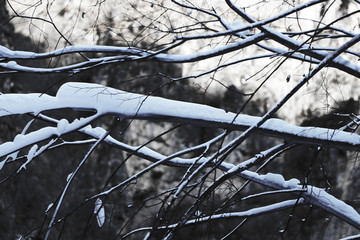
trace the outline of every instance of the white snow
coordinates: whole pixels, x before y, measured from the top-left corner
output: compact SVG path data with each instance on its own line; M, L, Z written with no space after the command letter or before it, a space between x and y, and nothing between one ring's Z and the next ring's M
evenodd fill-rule
M32 146L27 155L27 160L30 161L32 160L38 148L38 145L36 144Z
M72 171L70 174L69 173L66 179L67 182L70 180L73 175Z
M271 184L276 183L274 184L284 185L285 180L283 176L279 174L272 173L268 173L264 176L264 180L269 182Z
M24 135L19 134L15 137L14 141L11 141L0 144L0 157L4 156L21 149L25 147L47 139L59 135L59 131L57 127L44 127L42 128ZM80 120L67 125L66 132L67 133L74 131L89 124L93 120L98 116L94 115ZM56 140L52 139L47 145L42 147L39 151L43 151Z
M59 130L59 135L60 135L66 132L67 126L68 128L69 123L67 119L62 119L58 122L57 127L58 132Z
M285 182L285 187L291 188L295 188L299 186L300 185L300 181L298 179L294 178L291 179Z
M69 121L68 120L63 118L64 119L62 119L58 122L57 127L58 130L60 135L66 132L66 130L69 124Z
M0 57L7 58L12 59L10 58L22 59L51 57L58 56L64 54L74 53L79 52L110 52L115 53L113 52L124 54L131 54L140 56L144 52L141 50L136 48L128 47L105 46L101 45L95 46L83 46L79 45L75 46L68 46L64 48L58 49L54 51L46 53L38 53L26 51L14 51L0 45Z
M270 186L281 186L281 188L286 189L290 188L291 189L295 189L299 187L300 181L297 179L293 178L287 181L284 178L281 174L271 173L267 173L267 174L262 176L264 181L266 181L269 187Z
M49 212L50 208L51 209L53 205L53 203L50 203L47 208L45 212L45 213Z
M99 227L102 227L105 221L105 210L101 199L99 197L95 202L94 214L96 214L96 216L97 222Z
M26 169L26 166L31 162L35 155L38 148L38 145L36 144L32 146L27 155L27 161L19 168L18 172L23 169Z
M3 57L12 57L14 54L14 52L7 48L1 45L0 46L0 56Z
M344 216L342 217L348 220L346 221L356 226L358 223L360 219L358 212L352 207L344 202L336 198L330 194L325 191L325 189L318 188L316 187L312 186L308 187L308 195L314 197L310 199L309 203L318 206L322 206L322 208L332 213L336 216L339 217L339 215Z
M15 68L17 65L16 61L10 61L4 66L11 68Z

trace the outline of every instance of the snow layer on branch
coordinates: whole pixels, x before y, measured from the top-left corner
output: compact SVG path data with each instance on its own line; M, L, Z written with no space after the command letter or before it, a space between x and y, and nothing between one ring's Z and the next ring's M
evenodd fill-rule
M140 56L144 51L136 48L127 47L105 46L101 45L93 46L70 46L63 48L47 53L38 53L27 51L14 51L0 45L0 58L11 59L28 59L43 58L47 58L55 56L59 56L65 54L75 53L80 52L109 52L123 54L131 54Z
M68 120L66 119L62 119L58 122L57 127L57 128L59 132L59 134L61 134L65 133L67 128L69 124Z
M31 162L35 155L38 148L38 145L36 144L32 146L27 155L27 161L20 167L19 171L23 169L26 169L26 166Z
M158 97L148 96L126 92L116 89L100 85L87 83L65 83L60 88L55 97L44 94L6 94L0 95L0 117L17 114L32 113L37 114L43 111L55 109L67 108L96 111L98 116L102 114L112 114L124 118L153 119L159 118L164 120L182 122L198 125L222 128L229 128L239 130L244 130L258 122L261 118L242 114L239 115L216 108L204 105L166 99ZM360 145L360 137L359 135L337 130L314 127L300 127L292 125L280 119L268 119L257 131L263 134L282 138L300 143L323 144L328 144L349 149L357 149ZM64 131L68 132L68 129L78 129L85 126L81 120L68 124L64 121L58 124L58 128L49 130L52 131L56 130L56 135L60 134ZM0 153L3 147L0 144Z
M72 123L68 124L67 125L64 120L60 125L61 132L59 131L59 127L44 127L38 130L31 132L27 134L19 134L15 137L13 141L5 142L0 145L0 157L5 156L19 150L23 148L42 141L47 139L71 132L86 126L93 120L98 116L94 115L89 117L74 120ZM39 149L40 152L44 151L49 145L45 145ZM48 144L51 145L55 141L53 138ZM31 154L27 154L30 156L34 156ZM29 162L33 159L31 158L32 159L28 160ZM34 152L29 152L32 153ZM66 128L65 127L66 124Z
M102 227L105 221L105 210L103 204L103 203L100 198L98 198L95 203L94 214L96 214L96 216L97 222L99 227Z
M271 184L273 183L280 184L284 187L282 188L297 188L300 183L300 181L299 180L294 178L287 181L285 181L283 176L279 174L269 173L268 173L264 176L264 180L269 182Z
M327 192L324 189L312 186L306 186L307 191L301 193L301 196L309 203L317 206L331 213L358 228L360 228L360 216L358 212L352 207L341 200L333 196ZM303 190L304 188L298 184L299 180L295 179L285 180L282 175L273 173L267 173L266 175L262 175L251 171L246 170L238 173L239 176L252 181L256 182L265 186L271 187L277 189L282 189ZM234 165L227 163L221 165L222 170L226 170L231 169Z
M34 54L35 53L23 51L13 51L5 47L0 45L0 59L3 58L8 58L12 59L21 58L32 58Z

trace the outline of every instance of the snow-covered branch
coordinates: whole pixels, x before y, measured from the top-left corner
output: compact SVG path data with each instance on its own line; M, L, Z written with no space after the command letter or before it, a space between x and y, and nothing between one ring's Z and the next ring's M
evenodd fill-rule
M191 220L187 221L184 226L189 226L195 224L200 224L208 221L215 220L224 220L234 218L241 218L252 217L269 213L289 208L296 206L300 206L304 204L304 199L297 200L289 200L282 202L277 203L266 206L251 209L246 211L240 212L233 212L217 214L209 216L201 217ZM124 235L123 238L125 238L133 234L144 231L151 231L153 227L145 227L143 228L136 229ZM164 226L160 226L159 229L171 229L177 226L175 224Z
M5 116L29 113L37 114L41 112L50 110L68 108L76 109L86 111L96 111L96 114L87 118L77 120L71 123L66 123L64 119L62 124L57 127L47 127L34 132L19 136L21 144L17 138L12 142L3 143L0 147L0 156L5 156L21 148L60 134L64 134L87 126L90 122L102 115L114 115L121 118L134 119L143 119L162 120L186 123L203 126L243 131L257 122L261 118L242 114L239 115L209 106L170 100L158 97L148 96L126 92L115 89L94 84L82 83L65 83L58 91L55 97L44 94L6 94L0 95L0 103L2 107L0 110L0 116ZM340 130L315 127L302 127L291 125L280 119L269 119L258 129L254 132L266 135L285 139L290 142L311 144L355 150L359 149L360 143L360 137L358 134L346 132ZM64 130L59 131L59 127Z
M277 42L297 52L300 48L308 47L309 51L305 52L308 56L313 57L319 60L323 60L328 54L327 52L323 51L311 50L311 45L310 47L307 43L303 43L293 39L275 30L265 26L261 25L256 27L261 31L270 35L270 38L274 39ZM329 66L335 67L356 77L360 77L360 67L346 60L342 56L337 56L333 61L329 63ZM225 0L228 5L232 10L251 23L255 23L257 21L247 14L240 8L235 5L231 0Z

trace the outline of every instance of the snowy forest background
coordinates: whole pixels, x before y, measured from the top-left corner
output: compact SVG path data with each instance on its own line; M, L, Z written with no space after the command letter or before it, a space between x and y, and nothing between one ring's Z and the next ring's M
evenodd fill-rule
M0 162L0 239L186 239L265 239L355 239L360 230L359 165L360 136L357 129L360 122L359 109L360 47L360 2L355 0L269 1L138 1L96 0L70 1L24 1L0 0Z

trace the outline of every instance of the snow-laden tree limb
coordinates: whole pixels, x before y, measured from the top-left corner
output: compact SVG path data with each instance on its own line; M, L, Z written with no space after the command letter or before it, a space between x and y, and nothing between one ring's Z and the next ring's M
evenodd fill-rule
M14 51L7 48L3 46L0 46L0 60L4 61L5 60L35 59L42 59L60 56L62 55L69 54L84 52L101 53L115 53L125 55L146 56L146 51L136 48L127 47L107 46L82 46L76 45L78 46L68 46L64 48L56 50L46 53L38 53L27 51Z
M352 207L344 202L336 198L330 194L324 189L309 185L304 188L308 191L304 192L300 192L300 194L307 202L323 209L328 212L329 212L352 225L358 229L360 229L360 216L358 212ZM249 171L244 171L238 174L238 175L244 178L258 183L263 185L277 189L284 189L299 190L304 189L299 183L297 179L284 180L283 176L279 174L269 173L262 175ZM227 169L226 164L223 164L226 166L221 166L221 168Z
M165 99L163 98L130 93L99 85L84 83L65 83L58 91L55 97L44 94L6 94L0 95L0 117L18 114L32 113L37 114L44 111L65 108L69 108L87 111L96 111L96 113L90 117L84 119L80 119L68 124L63 124L57 127L46 127L24 135L20 135L11 142L7 142L0 145L0 156L5 156L21 148L34 144L39 141L61 134L58 127L64 134L87 126L90 122L102 115L114 115L121 118L134 119L144 119L161 120L185 123L196 125L243 131L258 121L261 118L242 114L239 115L209 106ZM290 142L311 144L355 150L358 151L360 144L360 137L358 134L346 132L338 130L315 127L302 127L291 125L280 119L269 119L259 128L255 129L256 133L285 139Z
M270 34L270 37L280 44L281 44L297 52L301 48L308 47L309 51L305 52L308 56L313 57L319 60L323 60L328 54L327 52L323 51L312 50L308 44L300 42L289 37L275 30L270 28L263 25L257 25L258 29L265 33ZM342 56L338 56L330 62L329 66L336 67L341 70L350 74L357 77L360 77L360 67L345 60ZM251 23L256 23L257 21L249 15L245 13L242 9L237 6L230 0L225 0L229 7L236 13L242 17L246 20Z
M152 60L170 63L183 63L199 61L232 52L255 44L263 40L267 37L267 33L260 33L228 45L221 47L198 53L184 55L178 54L172 54L158 53L142 49L127 47L101 46L71 46L48 53L37 53L25 51L13 51L0 45L0 59L8 62L0 62L0 67L10 70L20 72L43 73L70 72L76 72L101 65L119 62L143 60ZM30 67L19 64L14 60L23 59L39 59L48 58L65 54L78 53L82 52L105 53L113 53L120 54L120 56L103 57L88 59L87 61L74 64L70 64L65 66L48 68L40 67ZM316 62L316 60L321 60L326 56L327 52L305 47L300 43L284 35L287 41L293 43L296 47L291 48L295 51L298 51L306 55L303 55L279 48L260 46L272 52L290 57L301 61ZM329 66L337 68L357 77L359 77L360 67L350 62L339 56ZM354 52L357 56L359 53Z
M318 49L326 49L326 46L317 48L314 48L307 43L296 40L265 25L312 6L324 2L323 0L313 0L294 7L282 13L264 20L257 21L230 1L226 1L229 7L243 18L251 23L246 26L238 27L226 22L220 15L197 7L189 6L175 2L181 6L203 12L216 19L226 30L208 34L188 35L176 37L173 44L158 51L154 51L132 47L102 46L70 46L45 53L38 53L26 51L14 51L0 45L0 67L13 71L41 73L66 72L74 73L97 66L107 64L118 62L152 60L171 63L182 63L198 61L221 55L245 48L252 45L256 45L268 51L291 58L297 59L303 61L313 62L320 61L327 56L327 52ZM51 58L73 53L110 53L115 55L110 57L86 58L86 61L59 67L31 67L16 63L15 60L24 59L31 60ZM164 53L173 48L177 48L187 41L206 38L205 39L226 35L231 36L235 35L244 38L231 43L205 51L191 54L176 54ZM336 68L348 73L359 78L360 67L346 60L341 56L338 57L329 62L328 66ZM290 50L267 46L261 42L269 37ZM258 28L262 32L248 36L240 36L239 32L251 29ZM320 32L331 27L338 20L336 20L323 28L310 30ZM347 36L352 37L356 35L346 31ZM357 56L360 53L354 52Z
M260 33L240 41L238 41L221 47L198 53L181 55L182 54L167 54L161 53L168 49L164 49L156 52L153 51L141 50L128 47L98 46L73 46L62 49L56 50L52 52L39 54L31 52L21 51L12 51L0 45L0 59L6 60L9 62L0 63L0 67L10 70L22 72L42 73L63 72L75 72L99 65L117 62L152 60L170 63L179 63L194 62L218 56L238 50L252 45L266 38L266 34ZM92 52L97 53L101 52L108 53L106 52L125 54L125 56L116 56L99 58L89 59L87 61L60 67L49 68L33 67L24 66L13 60L20 59L39 59L54 56L59 56L63 54L75 53L76 52ZM174 44L174 46L181 45L183 41Z
M96 114L92 116L87 118L83 118L75 121L65 126L59 120L57 127L44 127L35 131L25 134L19 134L11 141L0 144L0 156L2 157L19 150L27 146L29 146L47 139L58 136L75 131L78 129L88 125L92 121L98 117Z
M215 220L224 220L234 218L243 218L252 217L256 216L270 213L276 211L282 210L296 206L300 206L305 203L304 199L294 200L289 200L261 207L253 208L249 210L241 212L232 212L210 215L212 216L207 216L201 217L187 221L184 225L185 226L196 224L200 224L208 221ZM151 231L153 227L145 227L143 228L136 229L124 235L123 238L127 237L138 232L147 231ZM158 229L170 229L176 227L176 224L170 224L172 225L162 226L158 227Z

